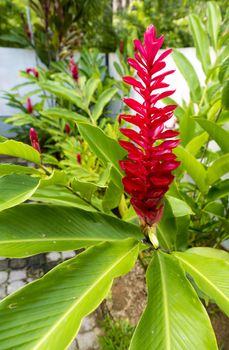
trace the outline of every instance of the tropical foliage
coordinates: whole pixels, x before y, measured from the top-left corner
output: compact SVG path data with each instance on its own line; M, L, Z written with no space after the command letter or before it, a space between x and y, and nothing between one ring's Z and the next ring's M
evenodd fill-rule
M0 187L1 191L0 212L0 255L11 258L24 257L44 252L83 249L80 254L54 268L42 278L29 284L6 298L0 304L0 326L1 348L34 349L66 349L76 334L83 318L94 310L107 295L115 278L129 272L140 255L147 268L146 278L148 291L147 305L133 335L129 349L191 349L213 350L218 348L209 318L201 300L212 300L229 316L229 258L226 252L216 248L226 236L226 227L228 181L223 178L228 168L228 136L224 125L228 118L228 58L227 33L219 35L222 22L219 7L214 3L209 3L207 28L196 15L190 16L189 21L199 60L206 76L206 86L201 86L195 71L190 62L178 51L174 51L173 58L190 87L191 101L178 107L175 113L180 131L181 144L174 152L182 164L175 172L175 180L166 194L157 204L164 206L163 216L147 223L154 230L146 230L138 225L137 215L130 203L130 198L137 195L128 187L124 193L122 181L124 175L118 161L126 159L126 151L119 145L118 140L125 141L133 132L129 124L125 124L126 130L123 137L118 130L118 121L114 122L108 119L110 101L119 94L117 89L124 86L120 83L116 86L100 65L89 75L92 57L87 62L88 52L79 63L79 78L73 61L70 68L63 62L54 65L55 70L38 69L24 73L40 98L38 105L30 104L26 107L13 95L8 95L10 103L21 108L23 113L8 121L17 126L23 126L25 133L29 134L29 126L35 128L39 133L30 132L32 146L18 141L0 137L0 154L21 158L28 162L28 166L17 164L0 164ZM152 31L143 44L137 41L138 59L142 67L150 62L152 71L148 70L149 79L153 79L153 74L163 68L161 63L166 60L165 55L153 57L152 53L157 41ZM132 77L133 73L123 62L115 68L121 73L127 69L128 81L137 87L152 104L164 96L157 92L147 97L145 90L152 87L149 81L140 86L139 76ZM129 99L127 103L142 115L146 104L133 104ZM164 152L171 144L162 144L158 136L155 147ZM210 42L215 50L215 61L210 58ZM219 147L213 152L210 147L213 139ZM147 117L152 111L156 114L156 107L148 106ZM142 175L137 168L135 174L137 178ZM176 135L166 133L168 139ZM157 131L149 128L147 134ZM147 143L147 149L153 146Z

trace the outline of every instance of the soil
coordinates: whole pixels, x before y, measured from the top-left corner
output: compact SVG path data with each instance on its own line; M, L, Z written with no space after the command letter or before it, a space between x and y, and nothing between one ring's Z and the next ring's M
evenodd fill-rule
M136 325L143 311L146 304L147 296L144 272L144 270L138 261L134 268L130 273L115 280L112 289L112 297L107 299L105 307L113 319L128 319L132 325ZM212 323L216 336L218 344L220 350L229 350L229 318L223 313L219 309L215 304L210 304L207 308L208 313Z

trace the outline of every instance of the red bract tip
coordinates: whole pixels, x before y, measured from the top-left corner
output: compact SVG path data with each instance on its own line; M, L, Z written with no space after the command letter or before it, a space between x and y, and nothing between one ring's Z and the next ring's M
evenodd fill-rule
M71 72L72 76L72 78L76 81L77 81L79 77L79 73L77 64L75 62L73 57L71 57L69 63L69 68Z
M30 132L29 134L32 147L38 151L40 154L41 152L40 146L37 133L34 128L30 128Z
M35 76L34 77L38 78L39 77L39 73L37 69L35 67L33 68L28 68L26 69L26 73L31 73Z
M138 128L134 130L123 128L119 129L131 141L120 141L120 145L128 151L128 160L123 160L119 162L126 175L123 179L124 190L131 196L131 203L139 217L140 221L143 226L152 226L160 221L163 211L163 197L174 177L171 173L180 165L172 151L180 141L173 138L179 134L175 131L166 129L164 123L173 117L174 105L164 107L160 108L156 106L157 102L162 99L171 95L175 91L171 90L164 91L169 85L164 82L165 77L174 71L164 71L166 64L164 60L171 52L170 48L158 56L158 52L163 43L164 37L157 38L155 29L152 25L145 31L143 43L138 40L134 40L135 50L135 58L129 58L128 63L136 72L136 78L128 76L123 78L124 82L132 86L135 91L141 96L141 103L131 98L125 98L124 101L127 106L133 110L133 115L125 114L120 115L119 120L123 119Z
M76 160L78 164L81 164L81 154L78 152L76 155Z
M32 102L29 96L27 99L26 105L28 113L32 114L31 113L33 112L33 110Z
M65 132L68 134L70 134L71 130L70 126L67 122L65 125Z

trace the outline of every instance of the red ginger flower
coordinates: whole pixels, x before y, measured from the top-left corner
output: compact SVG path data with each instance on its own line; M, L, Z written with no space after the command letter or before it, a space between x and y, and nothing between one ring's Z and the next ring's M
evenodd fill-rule
M164 82L165 77L174 72L173 70L160 72L166 65L164 59L171 53L171 49L165 50L158 58L156 56L164 41L164 36L156 38L156 29L151 24L144 35L144 44L138 40L134 40L135 50L135 59L129 57L128 61L129 65L135 69L139 79L128 76L122 78L126 83L133 86L134 90L140 95L143 100L141 103L131 98L124 98L125 104L135 111L135 115L122 114L120 118L138 127L138 131L125 128L119 130L133 142L123 141L119 141L121 146L128 151L128 159L120 161L120 165L126 175L123 179L124 190L131 196L131 203L139 217L143 227L152 226L160 220L163 212L163 197L174 177L171 172L180 165L172 151L178 144L179 140L174 139L179 133L172 130L164 130L164 123L173 116L173 110L177 107L174 105L169 105L161 108L156 107L156 103L160 100L173 94L174 91L169 90L157 92L156 90L167 88L169 85Z
M78 164L81 164L81 155L79 151L76 155L76 160Z
M70 134L71 130L70 126L67 122L65 125L65 128L64 129L67 134Z
M32 114L31 113L33 112L33 108L31 99L29 96L27 99L26 105L28 113Z
M30 128L30 132L29 134L32 147L38 151L40 154L41 152L40 146L37 133L34 128Z
M39 73L37 69L35 67L33 68L28 68L26 69L26 73L31 73L35 76L34 77L38 78L39 77Z
M77 81L79 77L79 74L78 67L74 60L73 55L70 59L69 64L69 68L71 72L72 76L73 79Z

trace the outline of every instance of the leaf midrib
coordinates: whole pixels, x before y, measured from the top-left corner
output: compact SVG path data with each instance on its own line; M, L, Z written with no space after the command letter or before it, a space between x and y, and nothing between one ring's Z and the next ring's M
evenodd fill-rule
M171 339L169 321L169 314L168 299L167 295L165 277L164 279L165 274L162 261L161 262L160 257L158 254L158 259L161 272L161 278L162 294L163 298L164 310L165 330L165 334L166 350L171 350Z
M64 313L58 321L49 331L41 340L38 344L37 343L33 349L34 350L39 350L39 346L43 345L44 341L56 330L61 323L77 306L93 289L94 288L102 281L102 279L106 277L109 273L113 269L126 257L137 247L137 242L132 249L128 250L128 252L119 259L115 261L115 263L111 265L112 266L108 268L105 273L103 273L101 277L87 289L85 293L75 302L77 303L73 303L72 307L69 308L66 313ZM69 343L70 344L71 340Z

